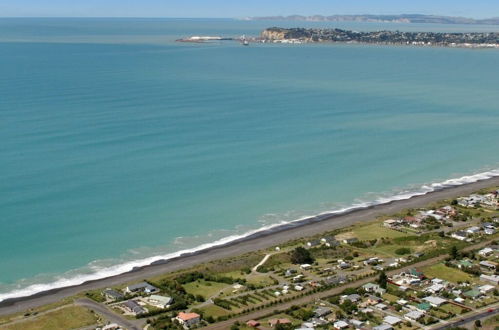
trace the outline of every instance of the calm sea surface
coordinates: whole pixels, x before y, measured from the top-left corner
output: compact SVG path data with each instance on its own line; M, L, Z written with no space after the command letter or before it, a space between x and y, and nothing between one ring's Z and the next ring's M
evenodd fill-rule
M255 36L266 26L332 26L360 30L394 29L417 31L499 31L497 26L370 24L335 24L292 22L253 22L220 20L70 19L1 19L0 24L0 298L39 291L52 285L75 283L84 276L100 276L121 269L108 267L186 249L265 226L388 196L404 190L416 191L425 184L499 168L499 50L482 50L346 45L255 45L244 47L234 42L206 44L174 43L176 38L193 35Z

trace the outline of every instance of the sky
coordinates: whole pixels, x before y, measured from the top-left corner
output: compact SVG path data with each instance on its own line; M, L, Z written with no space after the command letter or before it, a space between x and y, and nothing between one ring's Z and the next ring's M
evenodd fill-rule
M430 14L479 18L499 17L499 0L243 0L76 0L0 0L0 17L192 17L240 18L254 16L293 15L291 14L309 15L320 14L324 15L345 14L392 14L411 13Z

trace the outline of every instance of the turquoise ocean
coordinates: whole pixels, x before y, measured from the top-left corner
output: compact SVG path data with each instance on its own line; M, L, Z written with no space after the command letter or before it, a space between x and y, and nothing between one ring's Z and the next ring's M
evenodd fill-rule
M499 174L499 51L425 47L348 45L282 45L252 44L246 48L235 42L216 42L208 44L175 43L175 39L193 35L252 36L269 26L322 26L361 30L394 29L416 31L499 31L499 26L284 22L259 22L228 20L175 19L0 19L0 300L119 273L153 261L230 240L258 230L313 215L415 195L453 184L460 184Z

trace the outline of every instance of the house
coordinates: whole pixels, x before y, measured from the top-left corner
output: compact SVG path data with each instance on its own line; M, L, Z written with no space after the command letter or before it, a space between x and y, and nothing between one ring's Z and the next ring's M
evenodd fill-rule
M333 237L327 236L329 237L322 238L321 241L325 246L330 247L338 246L340 243Z
M371 295L369 295L366 302L367 302L367 304L371 305L375 305L383 301L384 300L379 297Z
M351 244L355 243L359 241L358 238L353 237L351 238L347 238L342 240L343 243L346 244Z
M375 265L379 263L380 262L378 257L373 257L368 259L364 261L363 260L363 264L367 266L370 265Z
M495 229L487 228L484 230L484 233L487 235L491 235L495 234L496 230L495 232Z
M293 269L287 269L285 273L286 278L287 277L291 276L296 273L297 273L297 270Z
M477 289L473 289L468 291L467 291L463 293L463 297L464 296L471 299L477 299L479 298L484 294Z
M119 330L123 328L119 325L115 323L111 323L109 324L108 324L101 328L101 330Z
M291 279L295 282L299 281L305 276L302 274L300 274L295 276Z
M351 264L347 262L343 261L342 261L338 264L338 268L341 269L347 269L351 267Z
M317 240L313 240L306 243L307 247L310 247L308 248L319 246L321 244L320 240L316 239Z
M486 285L480 286L478 289L481 293L486 294L494 290L495 288L495 286L489 285L488 284Z
M399 318L391 315L387 315L383 320L383 322L392 326L394 326L402 322L403 321Z
M196 325L201 322L201 317L199 314L190 312L191 313L188 313L180 312L175 319L176 320L182 325L186 327L190 327Z
M316 317L318 318L326 316L330 314L331 313L331 309L326 307L318 307L313 311L315 316Z
M336 329L344 329L349 327L349 324L346 322L342 320L341 320L334 322L333 326L335 330Z
M357 329L361 329L364 328L365 323L359 320L354 319L350 319L348 322L354 327Z
M361 296L357 294L351 294L349 295L340 297L342 298L342 301L348 300L354 303L360 300L361 298Z
M173 298L164 296L156 295L151 295L145 299L147 303L151 305L162 309L169 308L170 306L173 302Z
M381 324L381 325L373 327L372 329L375 330L391 330L395 329L391 326L387 324Z
M464 268L466 268L473 267L473 263L471 261L464 259L459 261L457 266L458 266L459 269Z
M421 311L415 310L412 311L407 313L404 316L405 319L411 321L418 321L419 319L425 315L425 313Z
M480 280L483 281L495 284L495 285L499 285L499 275L489 275L483 274L481 275L480 276Z
M135 301L133 300L127 300L129 301L125 301L122 305L128 312L135 315L139 315L147 312L146 311L146 310Z
M452 232L451 237L456 239L459 240L463 241L467 239L468 238L468 234L466 232L462 231L457 231L453 233Z
M392 219L389 219L384 221L384 226L390 228L397 227L400 223L400 221Z
M303 286L299 285L295 285L294 288L294 290L299 291L301 291L305 288Z
M246 324L248 327L252 327L255 328L259 326L260 326L260 322L259 322L255 320L250 320L246 322Z
M426 302L422 302L424 303L420 303L416 305L416 308L424 312L430 311L431 307L430 303Z
M478 264L482 267L487 269L488 270L495 270L497 266L498 265L494 262L488 261L482 261Z
M431 296L423 298L423 300L429 303L430 303L430 305L434 307L438 307L446 302L448 300L438 297L434 296Z
M441 284L436 283L434 284L433 284L429 287L425 289L425 292L434 293L432 294L437 293L444 289L445 287L445 286Z
M289 320L290 319L284 318L280 319L273 319L269 320L269 323L270 327L274 327L279 324L289 324L293 323Z
M398 301L397 299L397 304L402 305L400 306L404 306L408 304L408 301L404 299L399 299Z
M388 306L382 303L377 303L379 304L375 305L376 308L380 310L385 310L389 307Z
M124 298L123 294L115 290L108 288L102 292L103 296L107 299L113 301L123 300Z
M481 227L474 226L472 227L471 227L467 229L466 228L466 233L471 234L475 234L479 233L481 229L479 228Z
M125 288L125 292L128 293L135 293L139 292L148 294L157 292L160 290L146 282L143 282L132 285L128 286Z
M484 248L478 251L478 254L483 257L487 257L493 254L494 253L494 249L490 248L491 247L487 247L485 248Z
M309 264L304 264L300 265L300 268L304 270L307 270L311 268L312 266Z

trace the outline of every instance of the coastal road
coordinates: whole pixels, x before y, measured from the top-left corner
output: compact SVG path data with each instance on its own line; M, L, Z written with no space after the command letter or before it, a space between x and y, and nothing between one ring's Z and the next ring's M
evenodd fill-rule
M376 280L378 276L374 276L355 281L339 287L333 288L333 289L294 299L292 301L272 306L238 317L221 322L216 323L208 326L202 329L219 330L229 329L237 320L241 323L245 323L250 320L264 317L275 310L283 310L289 308L294 305L300 305L309 303L315 300L322 299L339 294L347 288L356 288L365 284ZM426 260L387 272L386 274L390 276L400 273L400 272L409 268L419 268L432 265L445 260L449 255L442 255L437 257ZM473 250L490 244L490 241L486 241L463 249L463 251Z
M495 305L484 307L479 311L475 311L471 313L471 315L465 317L461 316L458 321L450 322L450 323L432 328L432 329L436 330L440 330L453 328L463 326L469 323L485 318L491 317L495 315L499 314L499 307L498 309L499 304L493 304Z
M163 262L140 268L130 272L73 286L50 290L26 297L8 299L0 302L0 315L5 315L23 311L59 301L64 298L76 295L84 291L116 286L128 282L141 281L145 278L152 277L175 271L192 267L210 261L232 257L265 249L296 239L309 237L351 225L355 223L373 221L378 216L397 213L410 208L423 207L440 200L454 198L467 195L483 188L499 186L499 176L489 179L459 186L451 187L408 199L396 201L351 211L343 214L335 214L323 215L264 231L224 245L213 247L194 253L185 255Z
M142 320L132 321L126 319L120 315L113 311L103 304L100 304L90 299L83 298L75 301L75 304L81 306L88 308L101 315L106 319L112 323L115 323L126 329L131 330L138 330L142 329L141 323L145 323Z

